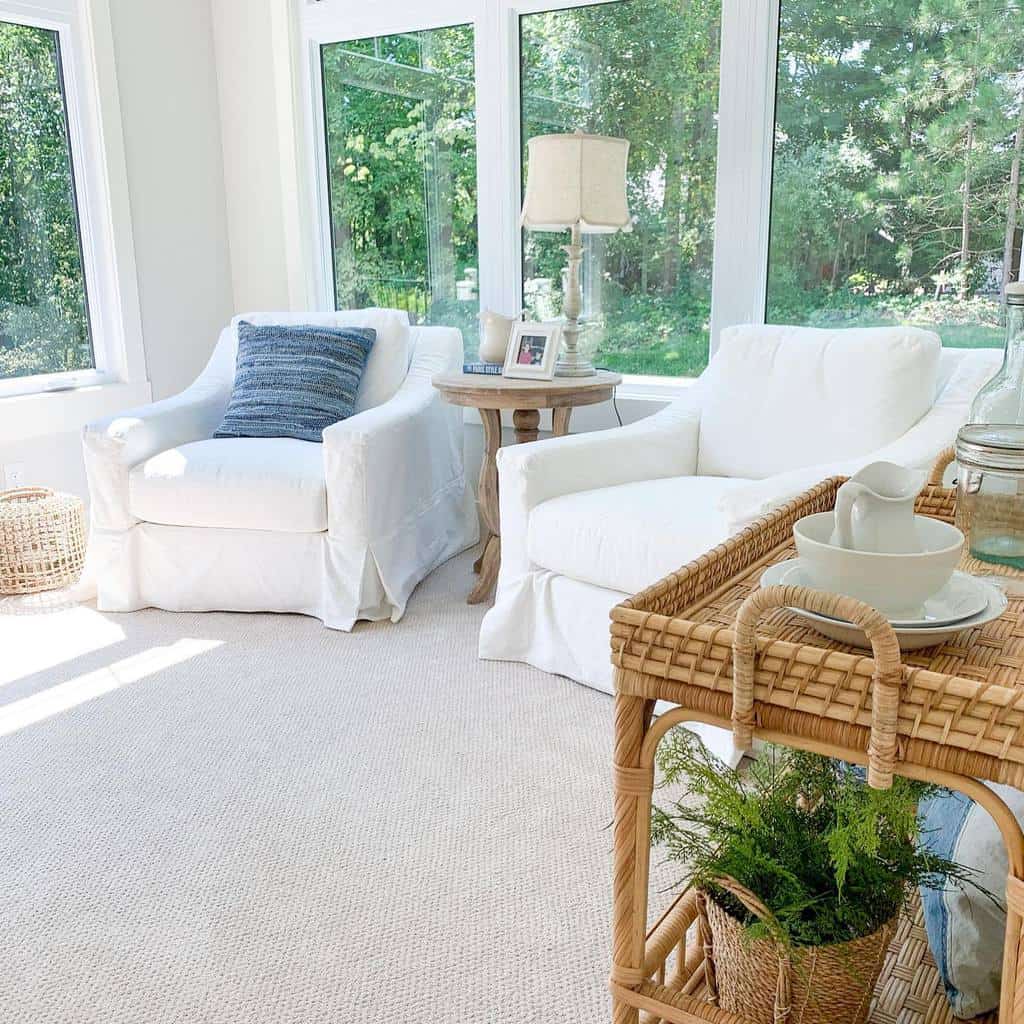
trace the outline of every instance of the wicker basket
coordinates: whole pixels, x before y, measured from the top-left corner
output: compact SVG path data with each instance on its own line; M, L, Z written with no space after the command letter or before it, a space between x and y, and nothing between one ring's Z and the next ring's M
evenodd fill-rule
M698 898L698 926L705 948L705 982L708 1001L755 1024L785 1024L790 1021L806 1024L865 1024L874 991L897 922L896 918L869 936L841 944L784 950L770 939L751 940L744 933L743 925L702 892ZM772 920L771 912L750 891L729 877L715 881L738 899L752 913L766 922Z
M79 579L83 566L86 542L84 505L80 498L43 488L25 488L0 492L0 595L32 594L71 585Z

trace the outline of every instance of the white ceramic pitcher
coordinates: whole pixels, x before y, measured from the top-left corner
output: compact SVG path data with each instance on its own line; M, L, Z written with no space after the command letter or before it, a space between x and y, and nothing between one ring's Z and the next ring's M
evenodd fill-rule
M914 510L915 500L927 479L927 473L908 469L889 462L877 462L866 466L841 486L837 493L835 508L835 525L830 544L842 548L868 552L910 554L922 551L923 546L916 527Z

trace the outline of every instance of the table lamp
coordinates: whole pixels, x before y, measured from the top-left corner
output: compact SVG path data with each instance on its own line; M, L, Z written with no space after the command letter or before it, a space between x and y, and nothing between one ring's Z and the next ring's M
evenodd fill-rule
M626 193L626 170L630 144L627 140L578 132L573 134L553 134L534 137L528 141L528 178L521 219L522 227L534 231L571 231L570 244L564 247L568 257L568 280L562 307L566 322L563 330L564 350L554 372L559 376L589 376L596 372L590 361L582 357L578 350L582 301L580 271L583 256L582 233L609 233L632 228Z

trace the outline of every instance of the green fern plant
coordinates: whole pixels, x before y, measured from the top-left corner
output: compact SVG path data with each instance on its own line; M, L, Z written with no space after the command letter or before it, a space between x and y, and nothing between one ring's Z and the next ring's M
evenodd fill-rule
M652 840L666 849L668 858L686 865L690 877L730 914L746 925L752 938L768 935L787 946L816 946L841 943L871 934L901 911L913 886L940 888L969 881L972 871L919 848L918 802L938 788L897 776L889 791L868 788L860 769L842 762L781 747L770 747L742 774L713 757L694 734L678 727L667 735L657 754L662 786L682 786L682 795L669 807L652 811ZM755 919L735 898L714 885L714 878L729 875L757 895L777 918L778 932Z

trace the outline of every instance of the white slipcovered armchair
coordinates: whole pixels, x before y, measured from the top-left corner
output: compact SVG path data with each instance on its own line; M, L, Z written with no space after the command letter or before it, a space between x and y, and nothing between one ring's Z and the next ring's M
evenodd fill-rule
M430 383L433 375L460 370L463 357L461 332L445 327L409 327L406 314L386 309L314 314L245 314L223 331L207 367L193 385L174 397L88 425L83 436L91 499L89 570L96 582L98 608L119 613L151 606L165 609L293 612L318 617L328 627L349 631L359 619L399 619L415 586L436 566L477 541L477 518L464 473L462 411L443 403ZM288 438L212 438L231 395L237 349L237 323L243 319L255 323L303 323L373 327L378 334L361 383L354 415L325 429L322 444Z
M871 461L884 460L927 469L967 419L973 396L999 366L998 350L943 350L936 334L912 328L836 330L746 326L725 330L711 366L683 397L651 417L622 428L503 448L498 452L502 557L494 605L483 620L479 649L482 658L521 661L612 693L608 615L614 605L682 566L785 501L828 476L851 473Z

